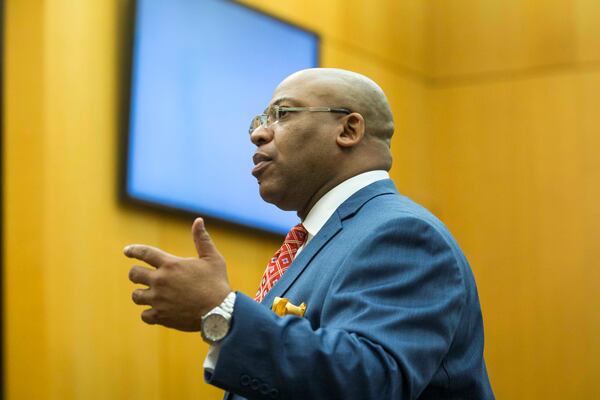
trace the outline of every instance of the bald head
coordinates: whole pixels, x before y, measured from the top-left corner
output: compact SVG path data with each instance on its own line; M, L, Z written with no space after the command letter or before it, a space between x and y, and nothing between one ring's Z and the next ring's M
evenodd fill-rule
M365 121L367 135L382 141L389 147L394 130L393 116L387 99L381 87L368 77L355 72L340 69L328 68L313 68L299 71L291 75L280 84L279 88L292 84L301 84L308 88L312 93L321 99L322 103L337 107L342 107L361 114Z
M314 112L282 112L269 124L259 126L251 132L251 140L257 147L253 174L259 181L261 195L265 201L272 203L285 210L296 210L303 219L318 199L334 187L352 177L368 171L390 170L392 162L390 142L394 129L392 114L387 100L381 88L370 79L357 73L336 69L315 68L300 71L288 77L277 87L269 104L269 111L274 106L302 111L303 107L329 107L331 112L326 112L322 109ZM347 113L332 108L341 108L351 111Z

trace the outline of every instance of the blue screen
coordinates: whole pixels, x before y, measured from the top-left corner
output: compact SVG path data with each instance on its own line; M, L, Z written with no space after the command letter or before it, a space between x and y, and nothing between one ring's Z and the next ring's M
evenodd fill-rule
M279 82L294 71L316 66L319 42L316 35L230 1L222 0L137 0L133 52L126 185L127 196L131 198L278 233L284 233L299 222L295 212L284 212L260 199L257 181L251 174L254 145L249 141L248 127L253 116L262 112L270 100L273 91Z

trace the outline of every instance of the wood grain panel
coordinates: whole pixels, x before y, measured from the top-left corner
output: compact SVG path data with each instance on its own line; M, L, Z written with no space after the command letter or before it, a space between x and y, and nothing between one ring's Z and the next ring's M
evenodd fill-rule
M21 2L5 2L5 22L3 114L4 118L2 152L3 162L3 221L2 225L4 242L3 279L4 357L5 385L4 392L7 398L44 398L47 391L48 380L46 372L49 367L47 360L46 317L41 301L44 295L44 263L42 223L45 212L43 205L46 183L43 179L42 170L44 165L43 106L43 72L42 41L44 25L41 4L25 4Z
M485 314L488 366L499 398L594 398L600 394L594 377L600 370L598 359L600 316L597 312L600 302L594 295L600 288L598 276L599 262L589 250L598 243L598 214L600 171L597 154L589 149L600 149L600 136L594 104L600 103L600 71L577 74L563 74L511 81L436 90L431 98L434 142L434 182L442 217L456 234L471 261L477 279Z
M517 73L540 69L559 69L570 64L600 64L600 3L593 0L543 0L523 1L519 0L495 1L460 0L454 1L432 1L427 2L427 73L430 77L450 79L476 74L491 76L498 73L504 75L508 72Z

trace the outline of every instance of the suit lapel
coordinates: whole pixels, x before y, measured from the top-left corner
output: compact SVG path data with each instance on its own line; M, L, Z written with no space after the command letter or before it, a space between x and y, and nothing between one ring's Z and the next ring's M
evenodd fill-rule
M265 297L261 303L270 308L275 297L283 297L290 287L298 278L307 267L316 254L333 238L343 229L343 220L352 216L367 202L373 198L385 194L396 194L398 193L392 181L388 179L374 182L354 194L341 205L332 215L323 227L306 246L281 278L269 292Z

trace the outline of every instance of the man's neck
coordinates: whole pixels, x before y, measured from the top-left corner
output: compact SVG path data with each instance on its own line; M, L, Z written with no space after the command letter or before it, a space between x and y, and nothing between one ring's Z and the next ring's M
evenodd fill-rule
M389 179L389 174L383 170L377 170L375 171L370 171L356 175L340 183L323 195L315 204L302 220L307 225L307 230L311 226L314 235L340 205L357 192L363 188L377 181L385 179Z
M313 194L307 203L306 206L296 212L298 216L301 220L304 220L315 205L323 196L330 192L330 191L344 182L356 176L358 176L368 172L377 171L384 171L387 173L385 170L378 168L352 173L346 175L342 175L336 178L329 181Z

